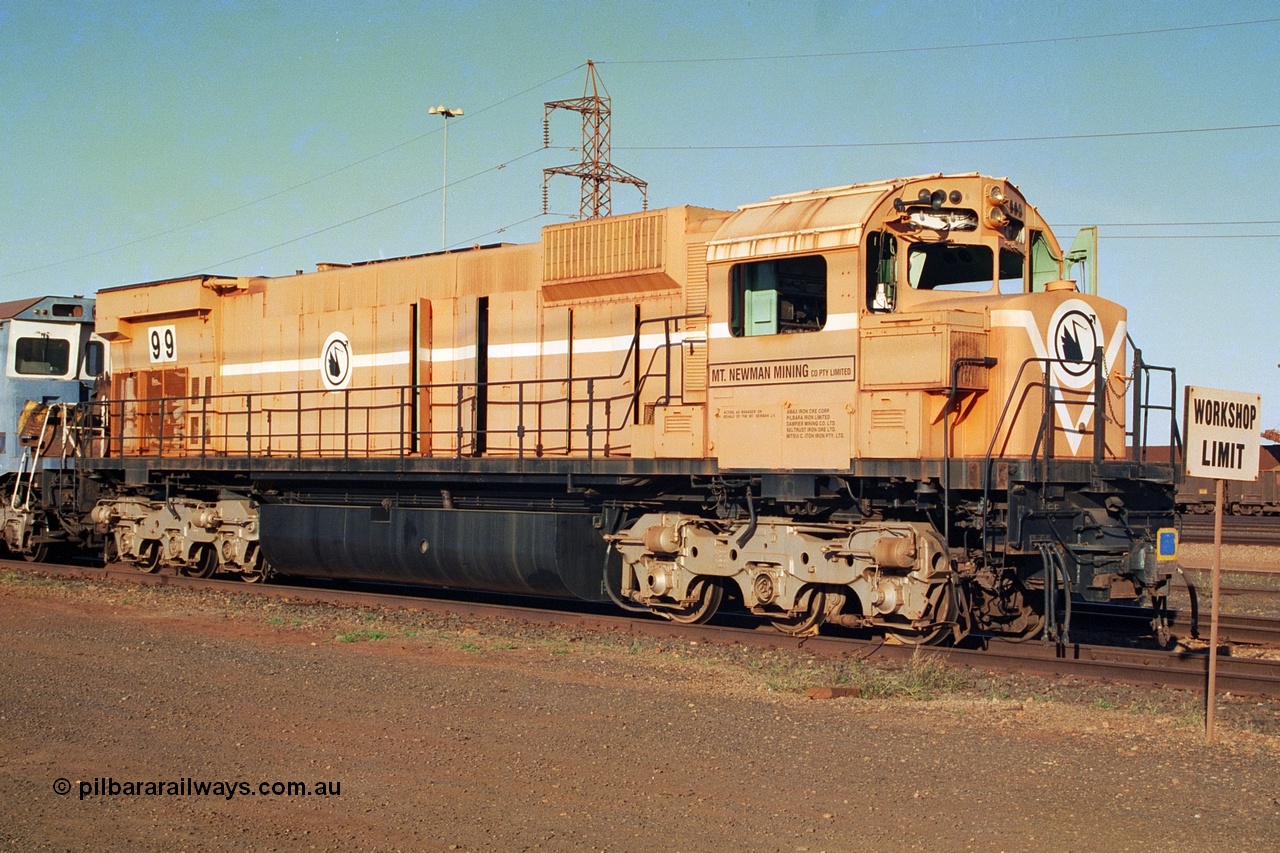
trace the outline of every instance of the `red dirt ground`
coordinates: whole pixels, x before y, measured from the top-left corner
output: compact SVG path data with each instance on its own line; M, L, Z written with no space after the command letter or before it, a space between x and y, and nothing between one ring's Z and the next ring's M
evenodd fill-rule
M1194 697L1098 692L1064 700L1057 685L985 681L930 699L805 699L803 654L700 648L504 623L273 604L247 598L24 579L0 577L0 630L8 642L0 661L0 849L258 850L1060 850L1273 850L1280 833L1280 770L1277 741L1221 719L1222 742L1204 744ZM246 783L231 796L145 792L145 784L184 781ZM280 780L341 785L337 796L260 795L258 785ZM142 795L92 793L94 779L143 784Z

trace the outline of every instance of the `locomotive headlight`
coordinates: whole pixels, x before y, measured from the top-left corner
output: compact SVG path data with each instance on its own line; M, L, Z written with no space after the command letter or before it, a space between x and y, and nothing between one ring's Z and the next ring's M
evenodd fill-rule
M986 204L985 219L987 225L995 230L1004 232L1009 226L1012 218L1021 220L1021 205L1015 200L1008 197L1002 185L994 184L987 187L985 200Z

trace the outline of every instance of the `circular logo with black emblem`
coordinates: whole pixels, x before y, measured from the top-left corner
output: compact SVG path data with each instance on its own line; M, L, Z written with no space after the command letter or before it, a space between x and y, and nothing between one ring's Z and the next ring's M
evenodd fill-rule
M1070 299L1060 305L1050 320L1047 351L1053 360L1052 371L1060 384L1071 388L1082 389L1093 383L1093 359L1096 348L1102 345L1099 317L1091 306L1079 299Z
M342 332L335 332L329 336L324 345L321 357L321 371L324 387L329 390L342 390L350 384L352 355L350 340Z

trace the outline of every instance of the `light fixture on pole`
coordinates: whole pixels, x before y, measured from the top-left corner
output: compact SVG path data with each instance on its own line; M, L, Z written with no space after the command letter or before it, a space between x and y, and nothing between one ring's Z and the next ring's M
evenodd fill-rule
M440 115L444 117L445 123L443 149L442 213L442 251L447 250L447 188L448 184L447 177L447 161L448 119L464 115L462 108L447 108L442 104L429 108L429 115Z

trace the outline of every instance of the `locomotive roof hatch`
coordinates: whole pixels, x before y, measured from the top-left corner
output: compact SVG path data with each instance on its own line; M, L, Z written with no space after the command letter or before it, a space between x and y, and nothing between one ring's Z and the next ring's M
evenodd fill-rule
M856 185L775 197L768 201L743 206L722 225L708 244L708 261L712 262L859 245L865 219L877 203L895 185L886 183Z
M742 205L720 228L709 243L707 260L711 262L857 246L861 239L863 227L872 211L887 194L913 181L944 177L940 173L894 180L847 185L775 196L764 202Z
M947 175L936 173L886 181L847 185L771 197L768 201L744 205L726 220L708 243L707 262L727 261L859 246L868 220L888 195L916 182L981 178L979 172Z

